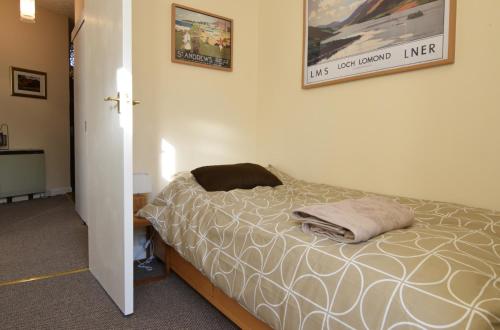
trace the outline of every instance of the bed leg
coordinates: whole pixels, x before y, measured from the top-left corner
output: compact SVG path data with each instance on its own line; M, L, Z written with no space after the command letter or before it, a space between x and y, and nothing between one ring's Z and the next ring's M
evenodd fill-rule
M165 244L164 254L165 268L165 276L171 275L170 274L171 270L170 265L170 248L169 246Z

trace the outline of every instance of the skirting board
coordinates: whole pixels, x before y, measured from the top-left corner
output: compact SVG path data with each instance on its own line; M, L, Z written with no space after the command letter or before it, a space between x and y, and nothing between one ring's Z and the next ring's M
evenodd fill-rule
M47 197L51 197L61 195L62 195L73 192L71 187L59 187L57 188L52 188L47 190L46 195Z
M34 199L36 199L46 197L52 197L60 195L64 195L72 192L72 188L70 187L62 187L58 188L53 188L46 191L45 194L41 193L37 193L33 195ZM27 201L29 199L27 194L22 196L17 196L12 198L12 201L15 202ZM4 199L0 199L0 204L6 204L7 202L7 198L2 198Z

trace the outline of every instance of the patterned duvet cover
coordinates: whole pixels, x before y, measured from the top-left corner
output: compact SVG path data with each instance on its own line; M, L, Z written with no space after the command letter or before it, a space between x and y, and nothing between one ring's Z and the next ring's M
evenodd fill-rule
M297 180L275 169L270 168L285 184L276 188L260 187L250 190L235 190L228 192L206 192L189 173L180 173L153 202L140 211L140 215L149 219L166 243L173 247L217 286L257 317L276 329L500 329L500 213L445 203L395 197L394 200L413 209L416 215L416 224L410 228L387 233L360 244L342 244L325 238L303 233L291 210L301 206L375 195L369 193Z

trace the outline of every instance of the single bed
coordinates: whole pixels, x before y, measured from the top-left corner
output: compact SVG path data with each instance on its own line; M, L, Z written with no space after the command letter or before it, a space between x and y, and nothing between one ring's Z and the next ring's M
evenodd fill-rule
M479 209L453 204L396 197L392 199L413 209L416 217L416 224L410 228L387 233L360 244L342 244L325 238L303 233L291 210L301 206L373 195L365 192L296 180L270 166L271 170L284 184L275 188L259 187L249 190L235 190L228 192L206 192L189 173L179 174L155 200L140 211L140 215L148 219L165 242L206 277L211 283L253 315L275 329L492 329L500 328L500 212Z

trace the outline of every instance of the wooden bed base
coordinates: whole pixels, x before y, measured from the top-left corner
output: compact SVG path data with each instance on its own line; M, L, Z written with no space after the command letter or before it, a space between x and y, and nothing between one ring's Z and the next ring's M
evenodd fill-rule
M268 325L258 319L246 310L238 303L212 284L205 276L181 256L171 247L164 243L161 239L156 239L155 246L159 258L163 260L166 266L167 275L171 270L179 276L216 308L239 327L245 330L267 330L271 329Z

